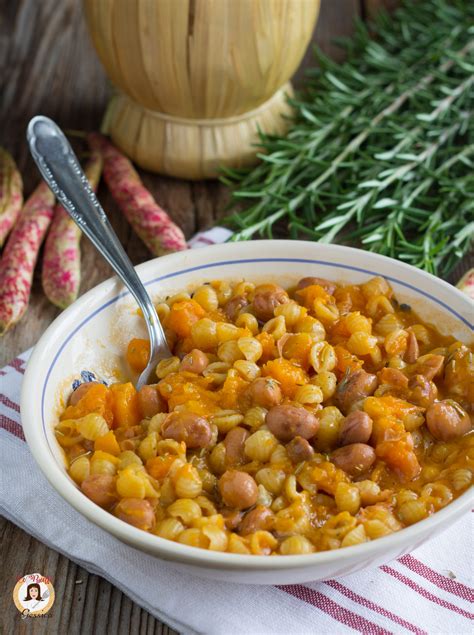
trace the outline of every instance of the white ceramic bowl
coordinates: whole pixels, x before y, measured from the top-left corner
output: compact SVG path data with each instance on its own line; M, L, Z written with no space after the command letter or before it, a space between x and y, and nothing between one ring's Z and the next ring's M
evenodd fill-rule
M105 379L125 377L123 358L128 340L144 332L133 301L116 279L110 279L87 293L56 319L39 341L29 361L24 380L21 401L21 415L28 444L39 465L54 488L82 514L123 541L159 558L170 561L196 575L235 582L285 584L342 576L364 568L379 565L414 549L426 540L449 526L472 505L468 492L434 515L398 533L354 547L308 555L272 557L239 555L206 551L165 540L135 528L98 507L81 493L65 471L61 450L55 439L53 431L61 405L70 393L72 382L86 369ZM452 334L466 342L472 337L469 321L473 314L471 302L455 288L428 274L396 261L367 252L344 247L295 241L256 241L245 243L234 243L178 253L144 263L136 269L152 296L158 298L209 279L278 280L284 285L304 276L315 275L343 282L359 283L380 274L389 280L399 300L410 304L426 320L435 324L441 331Z

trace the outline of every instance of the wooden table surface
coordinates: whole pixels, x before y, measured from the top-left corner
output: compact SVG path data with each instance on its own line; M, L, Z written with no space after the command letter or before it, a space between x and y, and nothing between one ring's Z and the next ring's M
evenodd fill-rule
M81 3L77 0L0 0L0 144L12 152L23 174L26 194L31 192L38 180L38 174L28 153L25 138L26 125L33 115L42 114L52 117L65 129L98 129L111 89L89 41L82 14ZM0 519L1 546L0 563L0 633L136 633L175 633L172 629L161 623L100 577L91 574L58 553L48 548L6 520ZM191 183L142 172L144 183L190 238L198 230L211 226L223 215L228 193L224 186L216 182ZM326 52L337 58L341 53L331 42L332 37L351 34L353 15L365 17L381 5L394 6L395 0L322 0L322 10L314 38ZM47 326L60 313L43 297L37 273L28 313L16 328L3 337L0 348L0 367L36 342ZM48 620L22 620L11 599L12 590L19 575L39 571L54 578L56 601ZM148 259L150 255L115 207L106 190L102 185L99 196L121 241L135 265ZM82 241L82 293L111 275L110 267L96 254L88 240ZM452 276L453 281L469 266L466 259ZM302 66L308 65L311 57L308 51Z

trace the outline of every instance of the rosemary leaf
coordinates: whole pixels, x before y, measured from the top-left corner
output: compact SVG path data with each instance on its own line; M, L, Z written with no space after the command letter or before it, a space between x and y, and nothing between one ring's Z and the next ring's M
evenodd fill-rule
M292 238L304 237L313 240L354 244L400 259L439 275L446 275L470 248L474 231L474 3L466 0L406 0L394 15L381 14L373 28L374 38L363 22L357 20L354 38L338 41L346 50L346 62L340 65L316 50L317 66L308 70L305 91L288 100L294 109L294 119L286 136L260 134L259 165L252 169L224 169L222 181L233 187L232 213L226 221L237 230L231 240L247 240L257 236L271 237L284 231Z

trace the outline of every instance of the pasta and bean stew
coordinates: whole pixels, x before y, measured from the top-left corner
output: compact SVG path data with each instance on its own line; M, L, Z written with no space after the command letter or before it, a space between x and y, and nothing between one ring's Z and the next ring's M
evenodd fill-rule
M378 276L360 285L339 285L323 278L304 278L290 291L272 283L214 281L171 297L156 307L174 355L158 363L155 383L136 391L132 383L83 383L72 393L55 431L66 456L69 475L92 501L131 525L166 539L201 548L241 554L304 554L359 544L395 532L426 517L450 503L472 484L474 441L472 429L474 363L471 349L419 319L412 307L398 303L388 283ZM132 339L126 353L129 366L136 374L145 367L150 349L147 340Z

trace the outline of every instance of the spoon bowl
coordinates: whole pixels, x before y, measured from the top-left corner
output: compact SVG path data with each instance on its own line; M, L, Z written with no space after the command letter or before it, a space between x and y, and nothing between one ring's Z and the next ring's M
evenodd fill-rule
M27 131L27 138L32 156L46 182L65 210L106 260L133 296L142 311L150 341L150 356L146 367L138 378L136 385L138 390L147 384L159 360L171 356L164 332L152 301L121 244L95 194L92 190L75 154L64 134L54 121L44 116L36 116L30 121Z

